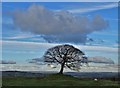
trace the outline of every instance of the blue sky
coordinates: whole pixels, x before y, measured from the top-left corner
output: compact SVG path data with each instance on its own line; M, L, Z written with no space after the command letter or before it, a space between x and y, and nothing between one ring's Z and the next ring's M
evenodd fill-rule
M118 47L118 10L117 3L93 2L90 3L86 2L36 2L38 3L32 2L12 2L10 3L6 2L2 3L2 32L3 50L2 55L3 53L2 59L7 60L13 60L17 62L18 63L26 63L28 59L32 59L38 57L42 57L42 56L47 49L51 47L59 44L63 44L67 43L72 44L79 48L84 52L85 52L87 56L103 56L107 58L111 58L115 63L118 63L118 55L117 51ZM74 24L74 23L78 23L79 24ZM59 20L58 18L59 15ZM85 26L87 25L88 27Z

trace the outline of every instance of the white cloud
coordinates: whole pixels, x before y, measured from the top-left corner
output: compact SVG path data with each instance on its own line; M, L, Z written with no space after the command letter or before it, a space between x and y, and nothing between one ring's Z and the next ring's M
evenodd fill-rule
M12 48L13 47L19 46L24 47L26 47L27 49L27 47L34 50L35 49L40 49L40 47L46 49L53 47L57 45L61 45L60 44L54 43L41 43L31 42L27 42L13 41L2 41L2 42L6 49L6 46L8 46ZM117 53L118 52L118 48L107 47L103 46L105 47L101 46L93 46L79 45L73 45L76 47L80 49L81 50L91 51L102 52L110 52Z
M19 35L8 37L2 37L5 39L19 39L32 38L33 36L34 35L24 34L19 34Z
M29 51L22 50L24 51L22 51L18 49L19 50L13 51L11 50L3 51L3 53L6 52L4 53L15 54L30 54L41 53L39 52L35 52L34 50L32 51L33 50Z
M120 44L116 43L118 44L113 44L114 47L120 47Z
M105 57L100 56L96 56L94 57L90 57L88 58L88 62L99 63L114 64L114 61Z
M16 64L16 62L12 60L7 60L9 61L3 60L2 61L1 59L0 64Z
M113 8L118 7L118 3L112 3L110 4L102 5L91 7L83 8L77 9L67 10L70 11L72 13L83 13L95 11L100 10Z
M98 51L111 52L116 52L117 54L118 50L119 49L110 47L102 46L81 46L83 45L77 47L81 48L80 49L92 51Z
M70 42L81 43L85 43L86 41L87 35L96 31L100 31L106 29L108 27L108 23L103 17L99 15L95 15L92 19L90 19L87 17L81 16L79 17L75 16L69 12L67 11L60 11L56 12L48 9L40 5L33 4L25 11L18 10L14 12L14 21L15 25L21 29L22 31L26 32L31 32L31 33L43 35L42 37L49 42Z
M7 55L10 54L14 56L15 55L20 55L19 58L23 57L24 55L26 56L27 54L27 58L26 59L30 58L28 59L30 59L34 58L39 57L39 58L43 56L44 52L49 48L59 45L61 44L53 43L45 43L31 42L15 41L8 41L4 40L1 42L0 40L0 42L2 45L2 51L3 55ZM110 58L116 62L115 59L117 60L118 48L116 47L117 48L98 46L93 46L81 45L77 45L71 44L74 46L84 52L88 57L90 56L94 56L98 55L103 56L109 58ZM100 54L95 54L98 53ZM31 56L32 54L32 58ZM14 58L16 58L15 56Z

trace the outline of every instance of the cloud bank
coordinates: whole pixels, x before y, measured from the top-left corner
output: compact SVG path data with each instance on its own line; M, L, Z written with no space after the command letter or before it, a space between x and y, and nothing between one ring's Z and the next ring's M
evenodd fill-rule
M11 60L8 61L2 60L1 59L0 64L16 64L16 62Z
M91 63L99 63L110 64L114 64L114 61L105 57L99 56L95 56L93 57L88 57L88 58L87 62L89 63L93 62ZM44 62L43 58L32 58L34 59L31 59L27 62L29 63L41 65L46 63ZM86 62L86 61L85 60L85 62Z
M48 9L44 7L39 5L34 4L29 7L29 8L24 11L20 10L14 11L13 20L14 20L14 24L22 30L22 31L29 32L36 34L42 35L43 38L49 42L68 42L81 43L85 43L87 39L87 35L91 33L96 31L100 31L106 29L108 26L108 22L103 18L99 15L95 15L92 19L90 19L84 16L75 16L71 13L67 11L53 11Z
M29 63L40 65L45 65L43 58L32 58L34 59L29 59L28 62Z
M112 60L105 57L100 56L96 56L94 57L90 57L88 58L88 62L99 63L112 64L114 64L114 60L113 62Z

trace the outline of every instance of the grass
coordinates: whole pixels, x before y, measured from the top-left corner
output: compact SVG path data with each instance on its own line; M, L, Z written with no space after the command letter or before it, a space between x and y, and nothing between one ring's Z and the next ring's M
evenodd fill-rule
M7 78L9 77L6 78L4 77L2 82L3 86L118 86L118 82L116 81L101 79L100 79L97 81L96 81L92 79L82 79L76 78L72 76L64 75L57 74L53 74L42 78L38 77L30 77L32 78L24 77L11 77Z

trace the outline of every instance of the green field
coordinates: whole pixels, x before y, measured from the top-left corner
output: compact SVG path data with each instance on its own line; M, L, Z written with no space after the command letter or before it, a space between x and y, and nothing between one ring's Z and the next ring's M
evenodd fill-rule
M3 77L3 81L2 82L3 86L118 86L118 81L109 80L105 79L98 79L98 81L96 81L93 79L85 79L77 78L70 76L66 75L54 74L52 75L50 75L46 77L41 78L39 77L33 77L29 78L27 77L9 77L9 78L7 77Z

